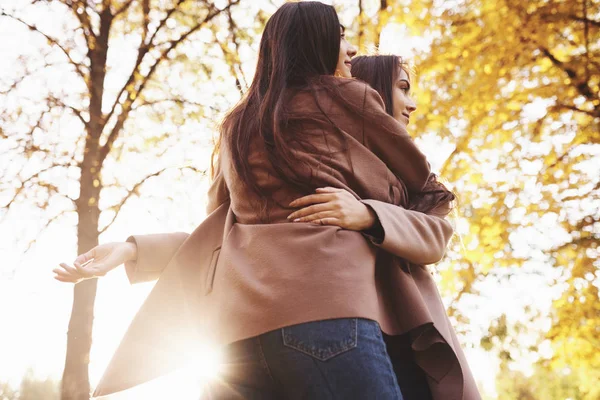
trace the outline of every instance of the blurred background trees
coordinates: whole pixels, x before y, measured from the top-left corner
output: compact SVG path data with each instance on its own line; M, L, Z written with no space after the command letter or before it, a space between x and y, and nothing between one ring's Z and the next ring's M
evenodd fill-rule
M32 40L39 40L39 53L21 57L15 70L3 78L2 99L2 137L9 143L4 153L26 162L8 164L2 176L4 189L12 194L4 206L9 211L16 202L31 201L43 209L50 209L45 225L61 221L62 216L76 214L78 254L85 252L98 244L98 237L109 228L125 204L149 178L158 176L172 167L154 168L132 183L131 176L123 176L124 166L135 161L124 156L123 152L139 152L141 157L161 158L177 138L178 132L187 119L197 122L225 109L231 102L220 103L216 96L205 102L180 96L176 81L172 85L170 76L175 71L186 76L186 85L216 80L212 72L219 62L226 63L241 91L236 55L227 45L237 43L237 28L231 10L240 0L231 0L219 6L211 2L177 0L160 2L123 0L86 1L80 0L35 1L13 11L2 11L0 16L28 29ZM62 399L83 399L89 397L88 368L97 280L93 279L76 285L67 338L66 362L62 382ZM146 119L162 125L160 134L148 135L134 127L137 122L143 127ZM113 201L101 207L102 199L110 190ZM79 190L68 190L69 181L74 181ZM39 21L26 14L34 9ZM59 22L40 17L56 15ZM142 146L136 145L140 138L144 139ZM193 166L184 167L198 172Z
M60 397L60 388L58 383L50 379L41 379L37 378L32 370L28 370L25 374L18 389L14 389L7 382L0 382L0 400L58 400Z
M439 147L434 164L459 197L455 223L459 235L446 259L434 268L443 296L465 342L494 354L500 362L496 388L500 399L600 399L600 319L598 242L600 231L600 3L592 0L493 0L339 0L333 2L361 54L381 47L408 49L415 69L416 120L410 129L420 142ZM127 213L127 202L139 195L172 198L174 190L143 190L150 179L163 189L176 184L184 192L204 179L213 134L220 118L239 98L251 80L257 42L264 23L279 2L171 0L32 0L3 6L0 23L11 23L38 51L19 54L9 72L0 76L1 200L3 219L25 202L40 208L41 229L49 223L73 225L80 253L94 246L102 234ZM96 281L76 285L62 386L62 399L86 399L89 392L88 370ZM485 314L487 303L501 310L487 314L488 324L478 328L473 317ZM504 298L512 287L524 287L524 297ZM178 209L174 197L161 214L163 219ZM26 252L35 236L28 231L21 250Z
M600 345L599 255L600 225L600 8L600 3L588 0L570 1L477 1L439 6L434 3L425 8L433 18L423 18L421 30L435 32L429 53L421 55L416 63L420 73L419 81L423 90L417 132L432 130L457 144L439 172L453 184L459 196L459 214L469 225L463 235L462 248L456 250L442 275L442 286L450 290L448 295L457 299L465 293L484 293L479 284L487 280L515 280L527 273L534 273L545 278L548 285L557 288L548 318L551 329L541 333L553 350L551 362L539 361L534 375L548 377L568 370L578 385L580 399L600 399L600 358L596 350ZM550 398L539 390L533 390L534 398ZM523 346L523 342L517 339L513 346Z

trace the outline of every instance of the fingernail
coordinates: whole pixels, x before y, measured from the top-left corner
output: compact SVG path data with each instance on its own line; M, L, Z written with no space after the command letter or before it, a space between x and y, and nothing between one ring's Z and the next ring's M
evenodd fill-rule
M300 220L300 218L297 218L292 221L294 222L299 222Z

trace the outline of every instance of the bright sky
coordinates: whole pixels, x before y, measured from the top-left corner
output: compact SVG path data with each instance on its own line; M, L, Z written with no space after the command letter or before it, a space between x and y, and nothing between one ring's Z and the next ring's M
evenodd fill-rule
M59 262L70 262L76 257L75 216L70 215L40 235L37 245L25 256L22 250L38 229L44 213L29 205L18 205L0 225L0 306L0 380L18 384L26 368L32 368L36 376L60 379L64 362L67 327L71 310L72 286L54 281L51 271ZM188 174L183 177L168 175L150 181L144 188L142 198L131 200L113 226L101 236L100 242L122 241L131 233L147 233L182 230L190 231L204 218L206 180ZM93 385L97 382L132 318L153 284L129 285L121 267L99 282L95 313L93 342L90 366L90 378ZM471 336L465 339L474 344L486 328L490 320L504 312L509 312L513 318L521 318L522 305L529 302L540 308L548 307L552 294L545 284L546 279L532 274L504 287L490 281L484 284L481 297L466 298L464 306L472 320ZM177 130L179 142L173 142L159 164L176 166L190 163L206 169L212 132L209 127L196 124L185 125L178 128L166 121L161 125L151 121L136 129L152 133L159 126L162 131ZM17 64L15 57L19 54L35 54L42 41L21 26L3 18L0 25L0 78L12 75ZM193 372L165 378L129 393L110 397L114 399L139 398L144 390L144 398L166 398L165 394L177 387L184 391L179 398L196 398L199 388ZM383 34L381 52L411 56L413 49L428 45L424 38L408 37L402 26L390 26ZM493 381L496 367L493 358L481 350L466 349L477 379L483 382L487 391L493 393ZM128 185L144 174L156 170L156 161L139 154L125 154L128 175L112 167L113 175L129 180ZM452 149L452 143L442 143L431 135L420 139L420 144L429 156L435 170L444 161L440 154L448 154ZM202 100L210 97L215 88L212 82L199 87L189 84L189 80L181 79L169 83L174 91ZM61 31L60 14L52 16L27 12L28 21L34 21L51 33ZM128 42L115 43L111 54L126 54ZM66 122L59 127L62 135L77 132L72 122ZM251 76L254 58L251 51L246 51L247 76ZM0 169L16 161L7 159L0 143ZM1 0L0 4L9 12L18 4L16 0ZM121 84L115 74L108 77L107 86L110 90ZM62 85L68 84L68 76L54 75L53 82ZM118 198L117 193L107 192L104 205ZM126 71L130 61L125 59L116 67ZM77 186L65 189L76 197ZM164 193L169 193L174 202L164 200ZM6 198L0 196L0 204L5 204ZM459 223L458 230L465 229L464 223Z

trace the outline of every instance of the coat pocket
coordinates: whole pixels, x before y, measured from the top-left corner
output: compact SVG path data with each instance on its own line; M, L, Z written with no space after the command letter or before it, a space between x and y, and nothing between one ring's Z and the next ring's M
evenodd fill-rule
M212 254L210 263L207 271L205 283L205 288L204 295L208 294L212 291L215 274L219 256L220 255L221 247L219 247L214 250Z

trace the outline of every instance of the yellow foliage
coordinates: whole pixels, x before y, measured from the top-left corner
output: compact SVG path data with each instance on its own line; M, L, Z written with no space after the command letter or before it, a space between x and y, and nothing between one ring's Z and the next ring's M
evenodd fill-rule
M405 19L410 31L435 36L430 48L417 55L416 66L419 72L418 120L413 128L417 133L434 132L445 138L451 119L460 120L463 127L452 130L457 147L441 169L443 176L451 181L459 197L458 214L469 220L469 230L450 256L455 264L466 262L473 268L447 268L442 274L443 290L456 298L456 291L468 290L485 272L498 268L519 266L531 256L523 258L512 253L511 232L518 232L528 225L534 226L552 210L558 217L557 226L541 228L539 236L548 236L554 250L545 250L553 259L545 261L552 273L562 271L563 293L553 304L552 329L547 333L555 351L554 366L568 366L577 377L582 399L600 399L597 383L600 379L600 331L600 303L597 285L583 285L574 278L590 274L597 277L598 261L587 255L600 240L600 223L597 209L589 204L600 204L600 178L588 161L599 157L587 144L600 144L598 121L600 117L600 31L598 27L599 1L585 1L588 24L581 22L583 1L465 0L443 12L431 7L428 15L440 17ZM583 220L586 216L595 220L586 233L590 240L578 240L582 235L582 225L571 222ZM515 206L526 210L525 217L511 220L508 215ZM432 2L411 1L411 7L424 8ZM553 229L567 231L566 239L552 235ZM506 200L513 192L516 196L508 206ZM588 174L581 170L587 161Z

